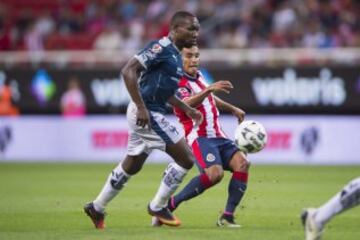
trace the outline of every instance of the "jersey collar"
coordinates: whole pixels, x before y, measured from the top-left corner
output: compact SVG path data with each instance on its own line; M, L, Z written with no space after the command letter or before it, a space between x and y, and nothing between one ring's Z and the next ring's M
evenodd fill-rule
M184 77L188 80L192 81L196 81L198 79L199 75L199 73L197 73L195 77L191 76L188 74L184 72Z
M175 44L171 38L169 34L167 37L164 38L170 39L169 40L174 48L178 51L179 55L181 52Z

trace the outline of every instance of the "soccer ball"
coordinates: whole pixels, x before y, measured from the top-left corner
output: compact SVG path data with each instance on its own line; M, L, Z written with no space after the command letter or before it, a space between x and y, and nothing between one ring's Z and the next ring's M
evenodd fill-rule
M258 152L264 148L266 144L267 140L267 136L266 131L262 124L256 121L249 120L243 122L238 125L235 131L235 142L239 149L244 152L249 153L254 153Z

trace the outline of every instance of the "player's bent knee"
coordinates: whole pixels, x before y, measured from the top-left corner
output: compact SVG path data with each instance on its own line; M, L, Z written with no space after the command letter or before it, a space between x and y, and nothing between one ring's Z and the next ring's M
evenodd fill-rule
M180 158L174 158L174 161L180 166L188 170L189 170L193 167L195 159L193 157L189 156L184 156Z
M224 176L224 172L222 168L217 166L213 166L209 168L207 172L206 172L210 180L213 185L218 183L222 180Z
M181 164L178 164L185 168L187 169L191 169L193 167L194 163L196 160L194 156L190 150L189 151L185 151L187 152L180 158L181 160Z
M190 153L187 158L185 162L184 163L184 168L189 169L191 169L193 166L195 161L196 161L194 156Z
M185 140L186 139L183 139L177 143L173 145L167 145L166 151L174 160L177 164L184 168L188 170L192 168L195 161L195 159L192 153L190 148L187 144Z
M134 175L138 173L142 168L142 166L134 165L128 165L124 164L123 167L124 171L130 175Z
M249 170L249 169L251 165L251 163L249 161L245 160L242 164L242 168L245 169L247 170L245 171Z
M127 156L124 160L122 164L123 170L130 175L134 175L138 173L142 168L144 162L147 156L145 155L141 155L143 156Z
M245 154L241 152L237 152L233 157L230 162L230 168L234 171L247 172L249 169L251 164L250 163L247 159L246 155Z

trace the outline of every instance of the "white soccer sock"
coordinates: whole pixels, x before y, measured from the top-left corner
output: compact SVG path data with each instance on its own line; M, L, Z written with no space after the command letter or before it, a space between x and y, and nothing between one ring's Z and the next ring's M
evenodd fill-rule
M315 222L322 225L326 224L330 219L341 212L356 206L360 204L360 178L357 178L348 183L342 190L342 191L338 193L327 202L317 209L315 216Z
M338 193L327 202L317 209L316 213L314 217L315 223L321 226L322 226L327 222L334 216L339 213L342 209L343 207L340 201L340 193Z
M161 209L167 206L167 203L172 194L174 193L186 175L188 171L188 170L180 166L174 162L169 164L166 170L162 180L160 184L160 186L155 196L151 202L150 203L150 207L151 209L156 211Z
M94 207L97 211L104 212L107 205L121 190L125 184L129 179L131 176L124 171L122 167L122 163L118 163L120 164L112 171L107 179L107 180L101 191L95 200L93 201Z

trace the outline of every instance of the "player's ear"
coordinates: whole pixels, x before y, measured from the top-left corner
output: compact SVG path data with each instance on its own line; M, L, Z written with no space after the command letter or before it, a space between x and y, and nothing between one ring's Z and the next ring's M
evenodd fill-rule
M178 32L178 27L174 27L172 31L173 31L174 36L177 36Z
M180 34L179 33L181 27L180 23L178 26L177 24L174 28L175 33L176 31L176 34Z

